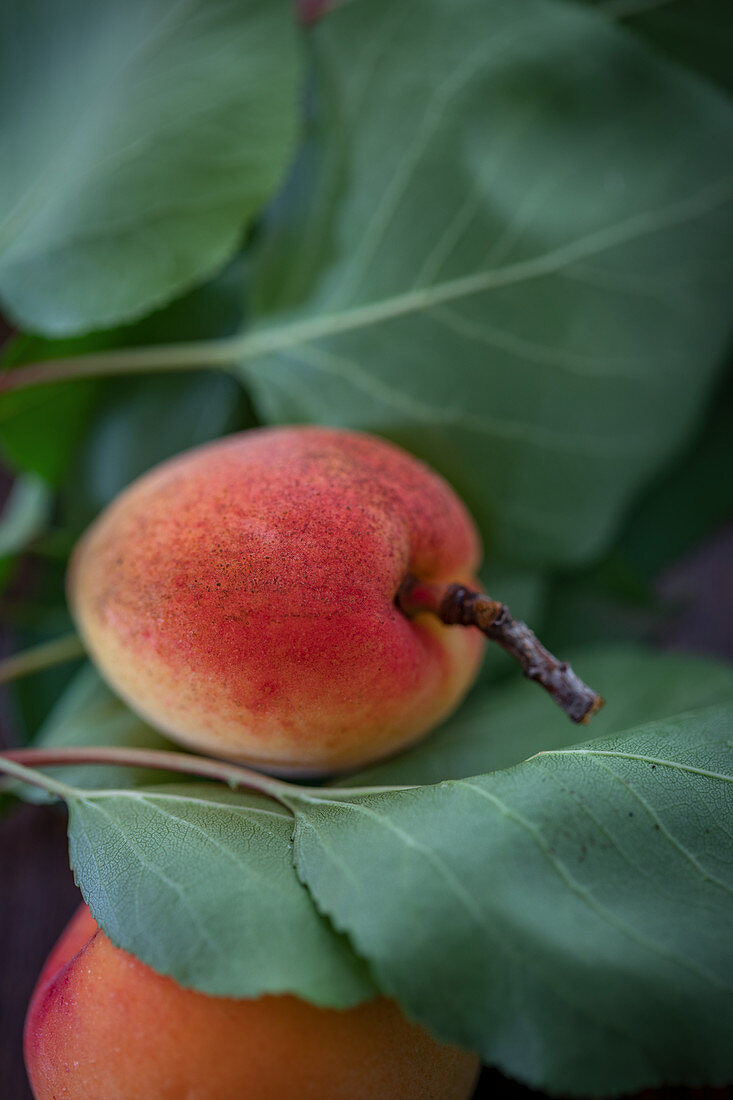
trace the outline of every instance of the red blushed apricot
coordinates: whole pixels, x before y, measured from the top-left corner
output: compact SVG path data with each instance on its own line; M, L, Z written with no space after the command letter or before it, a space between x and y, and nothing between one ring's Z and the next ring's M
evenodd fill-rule
M408 1021L394 1002L381 998L349 1010L321 1009L292 996L266 996L252 1001L215 998L180 987L114 946L97 927L86 906L81 908L50 956L32 998L26 1022L25 1043L26 1064L36 1100L247 1100L466 1100L472 1093L479 1067L476 1057L436 1041L424 1030Z
M95 522L77 547L70 569L69 598L78 627L100 671L133 708L162 731L196 749L275 770L310 773L344 770L387 755L423 736L457 705L475 676L485 640L475 628L446 626L425 613L410 619L395 606L395 595L407 575L435 583L471 582L479 561L479 539L468 512L448 484L414 457L383 440L357 433L308 426L250 431L196 449L158 467L131 486Z

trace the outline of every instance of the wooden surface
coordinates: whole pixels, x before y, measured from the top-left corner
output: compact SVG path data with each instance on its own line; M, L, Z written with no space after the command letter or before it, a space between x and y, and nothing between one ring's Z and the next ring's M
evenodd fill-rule
M64 811L59 808L18 806L0 821L0 1100L31 1100L22 1061L21 1040L25 1009L37 975L48 952L80 900L68 866ZM688 609L660 639L667 648L686 649L733 658L733 528L729 529L663 578L662 585L668 595L688 602ZM476 1096L522 1100L539 1095L503 1078L499 1073L485 1071ZM643 1094L645 1098L672 1097L705 1100L724 1097L733 1100L733 1090L699 1090L669 1089ZM136 1097L119 1100L143 1100Z

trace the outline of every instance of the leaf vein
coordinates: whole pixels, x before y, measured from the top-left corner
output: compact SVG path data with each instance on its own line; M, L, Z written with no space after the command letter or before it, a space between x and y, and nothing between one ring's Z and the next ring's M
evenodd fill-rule
M646 949L693 973L715 987L732 992L733 988L718 979L707 971L691 961L664 948L657 942L624 921L598 899L572 875L566 865L553 854L546 839L535 825L522 815L515 812L496 796L467 780L457 780L455 784L474 790L529 833L550 864L575 895L603 920L629 939Z

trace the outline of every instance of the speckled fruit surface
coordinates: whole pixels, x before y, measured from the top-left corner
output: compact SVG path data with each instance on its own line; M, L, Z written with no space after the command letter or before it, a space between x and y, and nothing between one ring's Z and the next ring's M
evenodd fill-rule
M145 475L121 495L88 530L73 555L68 585L71 608L91 655L112 686L158 729L198 750L284 772L315 773L342 770L385 756L418 739L456 706L475 676L484 643L476 629L444 625L426 614L409 619L394 605L396 591L407 574L435 582L472 581L480 556L479 538L466 508L444 480L397 446L363 434L307 426L248 431L185 453Z
M437 1042L421 1028L408 1022L394 1002L381 998L349 1010L320 1009L292 996L268 996L248 1001L214 998L183 988L112 945L83 906L69 926L44 967L28 1011L25 1038L26 1064L36 1100L266 1100L469 1100L479 1071L476 1057Z

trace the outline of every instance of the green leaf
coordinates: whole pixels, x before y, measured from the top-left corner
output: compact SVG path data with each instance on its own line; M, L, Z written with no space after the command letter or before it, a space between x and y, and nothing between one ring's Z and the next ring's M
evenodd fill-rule
M339 7L312 30L314 102L305 154L263 234L256 307L262 320L241 366L263 416L271 421L315 421L376 431L395 439L439 468L460 491L478 518L490 551L514 563L580 563L600 553L612 538L631 499L690 434L709 390L729 333L733 107L717 90L653 54L599 13L547 0L425 2L417 19L412 5L391 0Z
M434 734L412 751L339 781L337 787L426 784L508 768L543 750L564 747L577 741L578 729L541 689L521 678L508 683L478 686L463 705ZM696 708L733 699L733 667L700 658L660 653L633 646L610 645L580 649L567 655L570 665L607 700L603 708L592 720L589 730L595 737L605 736L645 723Z
M241 387L225 375L196 371L168 376L99 380L81 379L10 391L0 403L0 442L6 456L16 468L37 472L55 485L65 484L64 507L71 506L77 526L87 523L103 504L143 470L176 452L252 422L251 410L245 408ZM2 365L12 368L34 362L119 348L228 336L242 325L244 316L244 260L239 256L214 279L135 324L82 337L55 340L24 336L13 341L6 353Z
M522 569L489 557L483 564L480 577L482 589L509 607L514 617L535 624L540 621L544 608L548 585L547 578L538 571ZM517 667L513 659L496 645L488 645L479 677L480 682L487 682L514 673Z
M733 706L712 708L581 747L548 752L508 771L411 790L355 796L334 803L316 792L291 799L298 815L295 848L297 866L320 908L351 937L356 949L370 961L381 988L399 999L409 1014L442 1036L473 1049L514 1077L555 1094L587 1096L612 1095L670 1083L722 1085L733 1077L733 938L733 862L730 843L733 802Z
M93 665L87 663L77 673L42 724L33 746L48 748L73 747L107 747L161 749L169 750L176 747L135 714L106 686ZM118 766L86 765L77 768L49 769L51 773L73 786L85 788L134 787L169 780L168 774Z
M126 791L113 789L86 792L0 756L0 772L16 780L32 783L67 801L69 812L69 852L74 876L96 920L115 944L181 984L212 995L246 998L271 993L291 993L322 1006L349 1007L378 993L364 961L354 954L347 940L319 914L297 876L292 857L293 817L286 806L256 793L229 790L218 784L167 785ZM269 789L263 775L260 790Z
M15 480L0 516L0 587L10 573L14 557L26 547L42 530L47 520L51 506L51 496L49 488L44 480L34 475L24 475Z
M316 910L292 867L292 816L266 799L200 785L155 790L101 791L69 799L70 858L75 877L96 919L113 942L182 984L210 994L254 998L265 993L292 993L319 1004L346 1008L376 993L361 961L352 952L345 937L335 934Z
M18 653L56 640L74 631L64 597L64 571L59 562L48 560L32 571L33 588L23 591L8 591L4 594L0 614L11 635L13 652ZM9 685L9 698L11 709L11 727L20 743L27 743L31 741L80 666L80 659L75 659L40 670Z
M40 387L14 390L3 395L0 405L0 445L4 457L15 469L34 474L55 486L67 474L76 445L88 423L103 387L102 383L94 378L51 383ZM97 340L46 341L39 338L22 336L11 342L1 359L2 368L12 368L27 362L43 360L65 354L83 353L99 345Z
M569 571L553 578L546 587L542 639L552 652L562 652L597 640L622 639L653 640L676 608L661 596L657 583L660 573L720 530L733 512L733 479L721 477L721 472L733 468L733 375L731 371L714 395L710 411L693 446L638 499L610 553L583 571Z
M0 293L10 314L31 329L51 334L85 331L136 317L213 273L233 254L243 229L276 188L292 154L297 126L298 50L292 9L284 0L189 0L184 5L173 0L70 0L61 7L52 0L29 0L5 6L0 36L5 115L0 123L2 175L0 194Z
M35 536L43 526L50 506L50 495L48 485L40 478L33 475L26 475L16 478L5 502L0 519L0 557L13 554L23 549Z
M702 434L682 460L641 499L629 518L616 550L617 555L636 570L644 580L648 580L692 550L703 539L722 527L733 513L733 483L721 472L733 469L733 371L729 371L723 385L717 390Z
M240 384L230 376L203 371L155 378L111 381L92 424L79 444L75 461L62 491L63 525L77 537L97 514L134 480L157 464L180 452L250 425Z
M733 73L730 62L733 46L733 14L729 0L592 0L601 11L680 63L698 71L733 91Z

